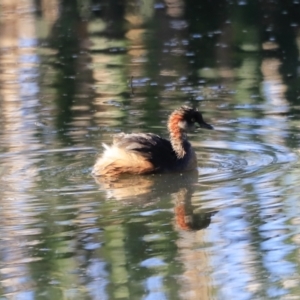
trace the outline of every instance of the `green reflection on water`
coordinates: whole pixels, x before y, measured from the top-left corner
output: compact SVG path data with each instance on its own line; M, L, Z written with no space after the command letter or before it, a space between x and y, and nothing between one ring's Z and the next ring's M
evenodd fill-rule
M298 168L298 98L299 10L297 5L279 1L278 6L264 5L256 1L242 5L227 1L194 3L190 1L167 3L123 1L52 1L1 2L0 58L2 67L1 77L1 130L0 184L1 192L1 287L1 297L21 297L28 293L37 299L229 299L239 296L246 299L272 299L282 297L299 297L298 224L299 173ZM98 185L89 174L102 142L110 143L113 132L154 132L167 137L166 122L169 111L185 103L198 106L216 128L212 134L200 131L189 135L199 158L199 175L152 176Z

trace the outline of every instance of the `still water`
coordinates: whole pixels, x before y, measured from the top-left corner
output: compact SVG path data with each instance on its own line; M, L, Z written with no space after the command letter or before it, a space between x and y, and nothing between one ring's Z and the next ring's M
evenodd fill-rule
M148 300L199 299L300 299L300 226L299 97L300 5L298 1L201 1L197 4L191 0L143 1L0 0L0 269L0 299L144 299ZM183 104L198 107L215 130L197 130L188 136L197 153L199 167L196 173L131 176L112 182L96 181L90 174L95 159L102 150L102 143L110 143L115 132L153 132L167 137L166 121L169 113Z

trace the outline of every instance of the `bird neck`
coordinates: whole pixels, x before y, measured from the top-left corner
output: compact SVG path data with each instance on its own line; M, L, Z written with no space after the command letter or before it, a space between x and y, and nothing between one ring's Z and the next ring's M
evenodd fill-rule
M186 152L184 148L184 142L186 138L186 135L178 125L178 123L182 120L182 116L178 113L173 113L170 117L168 123L168 128L170 136L170 141L173 149L176 154L177 158L179 159L183 158L186 154Z

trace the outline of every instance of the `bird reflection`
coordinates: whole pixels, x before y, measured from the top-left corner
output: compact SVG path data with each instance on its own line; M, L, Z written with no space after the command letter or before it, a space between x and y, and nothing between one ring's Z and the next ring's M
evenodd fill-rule
M141 176L140 175L134 176L124 176L114 180L101 177L95 177L95 181L99 184L102 190L106 190L107 197L123 201L127 203L142 204L147 204L152 203L168 195L172 195L174 206L174 222L177 230L190 231L197 231L208 227L211 221L211 218L217 211L205 211L192 204L192 196L198 183L198 171L181 174L161 174Z
M196 231L207 228L211 222L211 218L217 211L212 211L208 212L202 211L195 212L195 208L191 202L192 194L191 196L190 191L185 188L181 188L176 194L175 205L175 224L180 230L191 231Z

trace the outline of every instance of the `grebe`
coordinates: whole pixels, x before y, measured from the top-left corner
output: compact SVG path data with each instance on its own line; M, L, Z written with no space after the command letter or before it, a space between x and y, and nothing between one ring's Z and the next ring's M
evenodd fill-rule
M188 171L196 168L197 164L196 156L191 144L187 141L186 132L194 127L195 123L199 124L201 128L212 129L214 128L205 122L200 112L187 106L182 106L171 114L168 121L168 129L170 136L170 141L151 133L135 133L129 134L121 133L114 136L112 146L104 145L105 151L97 160L93 168L92 174L95 176L101 176L114 177L125 173L130 174L143 174L169 172L179 172Z

